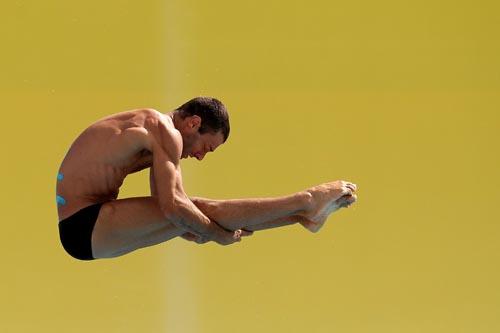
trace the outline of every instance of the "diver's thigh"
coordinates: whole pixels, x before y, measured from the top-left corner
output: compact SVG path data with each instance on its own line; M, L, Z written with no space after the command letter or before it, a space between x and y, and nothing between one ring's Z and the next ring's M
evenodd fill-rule
M139 248L156 244L178 236L184 232L168 221L164 216L155 198L151 197L136 197L110 201L103 204L99 213L92 235L92 249L94 258L113 257L135 250Z

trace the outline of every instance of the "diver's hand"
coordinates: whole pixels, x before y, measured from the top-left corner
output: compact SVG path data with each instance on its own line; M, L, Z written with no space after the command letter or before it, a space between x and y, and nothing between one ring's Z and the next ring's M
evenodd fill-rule
M240 242L241 241L242 231L243 230L239 229L235 231L226 231L221 229L213 234L212 235L212 240L217 243L224 246L232 244L236 242Z
M188 241L192 241L198 243L198 244L202 244L209 241L209 240L202 241L201 237L198 236L192 233L188 232L185 233L179 236Z

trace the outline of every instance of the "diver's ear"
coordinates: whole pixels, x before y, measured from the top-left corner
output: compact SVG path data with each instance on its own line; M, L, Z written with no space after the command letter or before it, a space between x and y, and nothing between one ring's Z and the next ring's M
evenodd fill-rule
M195 115L193 115L189 120L188 126L195 131L198 131L201 126L201 119L199 116Z

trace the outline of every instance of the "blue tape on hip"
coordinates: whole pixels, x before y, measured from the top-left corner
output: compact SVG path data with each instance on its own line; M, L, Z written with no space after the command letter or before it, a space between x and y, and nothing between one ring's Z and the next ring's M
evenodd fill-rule
M60 195L56 195L56 200L58 205L64 205L66 204L66 200L61 196Z

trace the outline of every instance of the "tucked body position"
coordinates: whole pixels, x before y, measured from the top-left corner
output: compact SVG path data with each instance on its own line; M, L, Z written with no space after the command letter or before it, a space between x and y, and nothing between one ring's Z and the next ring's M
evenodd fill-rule
M348 207L356 201L357 186L351 182L339 180L322 184L282 197L217 200L188 196L183 188L180 159L195 158L201 161L207 153L213 152L227 140L230 130L228 112L220 100L209 97L195 97L170 113L162 113L153 109L138 109L114 114L99 120L84 130L72 144L62 162L57 174L56 197L59 221L59 233L62 245L72 257L83 260L117 257L141 248L161 243L177 237L201 244L212 241L222 245L227 245L237 242L256 231L299 223L311 232L317 232L323 225L330 214L343 207ZM150 169L150 196L117 199L120 188L126 176L146 168Z

